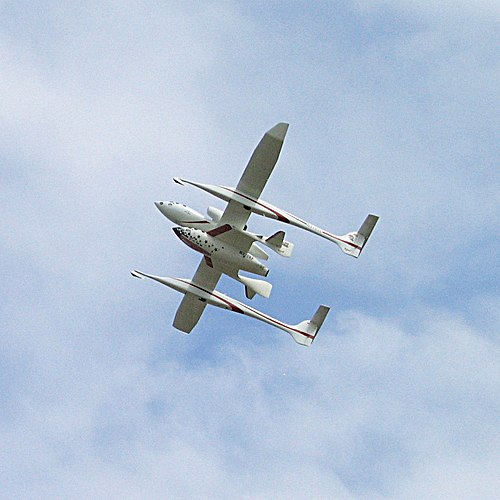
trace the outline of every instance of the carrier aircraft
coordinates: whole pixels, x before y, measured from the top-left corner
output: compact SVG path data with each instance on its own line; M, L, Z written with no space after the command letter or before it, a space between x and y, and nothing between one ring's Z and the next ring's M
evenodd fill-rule
M173 230L177 237L189 247L202 255L202 259L192 279L169 278L151 275L133 270L132 275L138 278L149 278L185 294L175 314L173 326L184 333L189 333L197 324L207 304L227 309L264 322L288 332L298 344L311 345L330 309L323 305L319 307L313 317L296 325L287 324L215 290L221 275L226 274L244 285L246 297L250 300L257 294L266 298L270 296L272 285L267 281L246 276L242 272L266 277L270 271L262 262L270 257L260 245L284 257L290 257L294 245L286 240L284 231L279 231L267 237L247 231L247 221L252 213L277 220L303 229L335 243L345 254L358 258L365 246L378 220L377 215L368 215L359 230L340 236L318 227L261 199L260 196L277 162L288 128L287 123L278 123L265 134L254 151L238 183L235 188L201 183L175 177L174 181L179 184L197 187L227 202L224 212L212 207L207 208L208 218L183 204L171 201L159 201L154 203L162 214L177 225Z

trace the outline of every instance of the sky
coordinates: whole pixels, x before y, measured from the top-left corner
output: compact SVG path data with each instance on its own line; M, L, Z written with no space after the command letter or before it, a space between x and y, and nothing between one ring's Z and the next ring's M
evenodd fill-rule
M499 242L499 3L493 0L423 1L390 0L272 1L73 2L0 0L0 276L0 499L159 498L494 499L500 490ZM215 184L235 185L262 134L280 121L291 123L281 155L262 198L338 235L357 229L368 212L381 218L360 259L349 258L328 240L252 215L248 229L266 234L283 229L295 246L292 258L269 257L271 298L254 297L251 305L292 325L310 317L320 303L332 309L312 348L299 346L282 330L209 306L195 330L186 336L170 327L182 295L156 283L131 279L131 268L162 276L192 277L200 256L180 243L153 201L178 200L203 213L209 205L223 209L224 203L199 190L172 183L174 176ZM217 289L247 303L241 285L223 276Z

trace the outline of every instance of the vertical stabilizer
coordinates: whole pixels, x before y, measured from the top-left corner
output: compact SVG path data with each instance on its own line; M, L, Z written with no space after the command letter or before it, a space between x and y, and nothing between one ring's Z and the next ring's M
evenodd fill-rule
M339 246L343 252L357 258L361 253L378 221L379 217L375 215L369 214L357 232L352 232L339 237L333 235L329 238Z
M310 346L314 340L329 312L330 308L324 305L320 305L311 320L304 321L293 327L290 327L289 332L295 341L300 344L306 346Z

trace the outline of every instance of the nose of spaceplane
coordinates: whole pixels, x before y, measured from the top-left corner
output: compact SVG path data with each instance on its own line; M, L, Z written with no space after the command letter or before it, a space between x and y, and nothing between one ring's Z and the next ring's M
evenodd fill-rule
M170 219L169 214L170 216L169 206L172 203L168 202L161 201L158 201L154 202L155 205L162 214L166 217Z

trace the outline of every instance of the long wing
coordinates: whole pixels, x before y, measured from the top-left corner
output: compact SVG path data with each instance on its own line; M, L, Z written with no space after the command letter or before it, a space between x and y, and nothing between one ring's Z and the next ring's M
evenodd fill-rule
M255 149L236 187L236 191L242 195L254 199L259 198L278 160L289 125L286 123L278 123L265 134ZM230 224L240 229L244 228L251 212L238 202L230 201L220 220L221 224Z
M173 327L185 333L190 333L199 320L206 306L206 302L201 301L197 295L187 292L181 302L178 308L174 320ZM214 290L221 276L221 273L208 265L204 258L200 263L194 276L191 282L193 286L199 286L208 291Z

